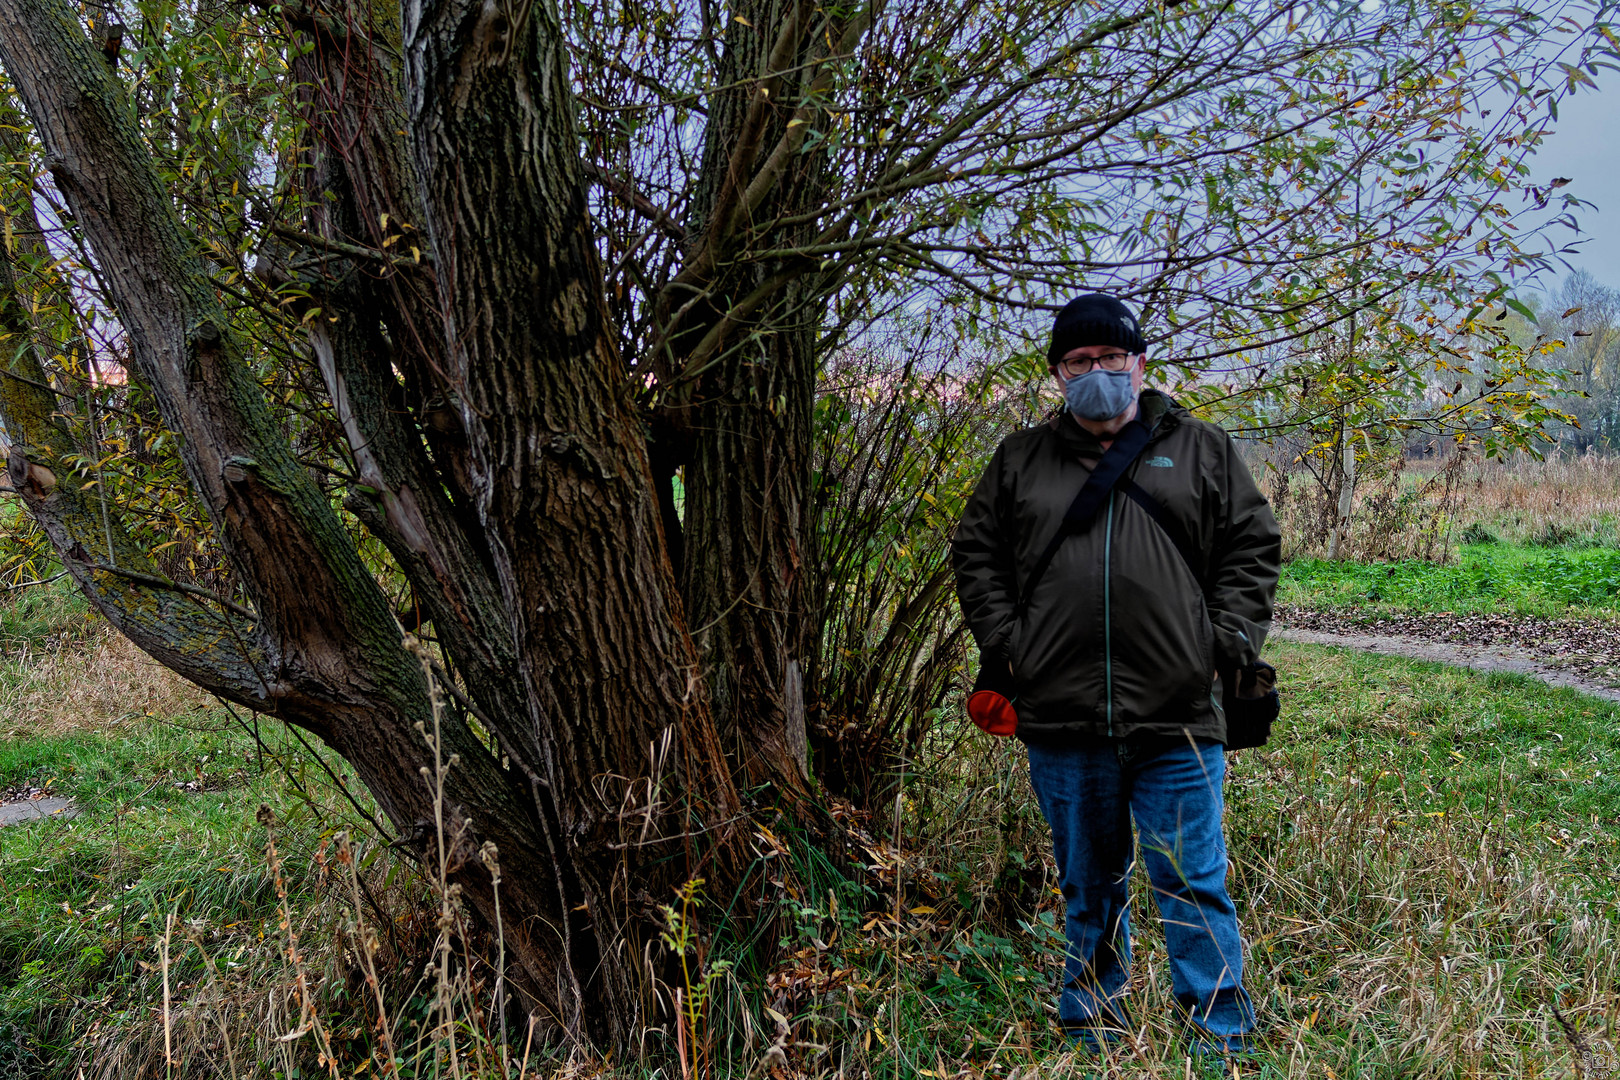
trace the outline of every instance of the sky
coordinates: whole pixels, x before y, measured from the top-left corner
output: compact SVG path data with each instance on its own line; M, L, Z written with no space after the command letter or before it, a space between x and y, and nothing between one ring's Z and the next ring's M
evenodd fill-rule
M1582 233L1578 237L1564 228L1550 234L1561 244L1582 240L1578 254L1566 257L1573 268L1586 270L1602 284L1620 289L1620 137L1620 125L1613 114L1620 108L1620 79L1614 72L1602 71L1597 91L1588 88L1559 102L1559 121L1551 134L1530 161L1533 182L1542 187L1556 177L1569 177L1572 183L1562 190L1596 206L1575 212ZM1568 273L1560 267L1558 276L1560 280Z

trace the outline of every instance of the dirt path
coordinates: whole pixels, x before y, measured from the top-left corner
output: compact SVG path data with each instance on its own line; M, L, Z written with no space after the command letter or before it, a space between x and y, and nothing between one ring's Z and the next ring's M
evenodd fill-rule
M0 803L0 826L6 826L53 817L70 818L76 815L77 811L69 799L57 797L26 798Z
M1340 646L1377 653L1462 666L1481 671L1510 671L1533 676L1551 685L1571 688L1607 700L1620 702L1620 625L1574 620L1553 620L1511 615L1458 615L1451 613L1385 613L1314 611L1280 606L1272 636L1277 640Z
M1511 671L1530 675L1555 686L1567 687L1608 700L1620 702L1620 690L1547 665L1527 650L1437 643L1409 637L1369 634L1339 633L1281 628L1273 630L1271 637L1276 640L1348 647L1370 652L1468 667L1479 671Z

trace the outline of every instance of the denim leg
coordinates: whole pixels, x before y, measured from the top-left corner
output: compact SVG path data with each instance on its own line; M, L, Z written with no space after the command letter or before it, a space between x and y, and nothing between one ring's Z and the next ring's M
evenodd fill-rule
M1067 944L1064 979L1058 1002L1060 1024L1067 1032L1085 1037L1097 1026L1127 1028L1119 998L1126 981L1130 959L1127 872L1131 848L1129 801L1117 755L1112 745L1047 747L1032 744L1028 746L1032 786L1051 829L1061 890L1066 904L1065 932Z
M1224 754L1221 744L1200 739L1196 748L1186 742L1140 763L1134 781L1130 806L1140 835L1141 853L1164 924L1175 995L1203 1036L1218 1050L1242 1050L1255 1025L1252 1003L1242 987L1242 954L1235 909L1226 888L1227 858L1222 829Z

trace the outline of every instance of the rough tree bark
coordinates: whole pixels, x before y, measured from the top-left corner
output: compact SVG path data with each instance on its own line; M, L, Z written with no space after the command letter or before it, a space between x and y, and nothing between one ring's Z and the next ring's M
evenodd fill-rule
M646 451L601 299L601 271L590 227L559 24L548 4L527 6L518 15L472 0L405 5L406 103L419 188L445 317L446 366L460 387L480 510L489 531L529 704L526 719L543 754L534 771L558 803L559 822L595 933L595 967L616 1041L628 1041L646 1012L625 1010L646 983L640 969L651 908L688 869L649 850L631 866L624 849L639 842L631 822L683 813L688 835L724 829L740 813L665 550ZM728 876L723 867L708 874L723 888ZM665 839L655 829L641 833L649 844Z
M705 129L704 156L685 226L685 265L662 293L663 320L652 360L666 391L658 420L666 472L683 465L686 532L703 542L685 545L683 588L720 726L745 783L771 786L801 806L808 795L805 666L819 631L812 608L815 536L810 500L813 407L818 341L828 296L837 281L818 272L814 258L757 258L759 247L791 247L812 238L809 226L783 228L778 222L815 206L824 197L825 154L800 152L829 81L828 55L849 51L867 24L860 7L834 15L802 0L750 0L731 9Z
M315 161L335 198L309 225L326 240L355 238L378 190L419 211L432 248L432 304L344 267L307 285L341 315L312 321L310 345L364 482L349 502L398 558L503 753L498 758L453 714L444 720L455 885L475 908L493 917L491 883L475 852L488 840L500 847L508 945L542 1014L601 1045L633 1046L654 1010L656 907L686 877L703 873L724 890L737 800L697 673L697 659L663 547L647 461L603 316L556 31L541 9L524 25L474 3L409 9L405 29L417 191L379 169L362 188L346 160ZM115 625L150 654L212 692L311 730L352 763L397 829L419 837L434 813L418 770L432 760L417 727L431 719L426 674L325 496L292 455L246 363L242 345L154 170L119 86L62 0L0 0L0 55L43 141L50 170L91 246L129 338L133 374L151 389L250 608L207 597L157 576L117 522L52 461L67 450L32 350L8 345L9 378L0 379L0 412L15 439L10 471L77 582ZM381 337L382 325L439 355L450 388L422 384L420 364ZM9 341L29 332L6 265L0 304ZM374 159L388 151L382 136L360 148ZM346 32L342 21L315 19L334 36Z

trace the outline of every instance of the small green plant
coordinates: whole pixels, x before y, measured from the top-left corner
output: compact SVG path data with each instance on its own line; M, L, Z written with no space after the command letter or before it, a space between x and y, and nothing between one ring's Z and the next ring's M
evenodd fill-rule
M696 878L687 881L677 892L675 905L659 905L666 926L659 936L666 949L679 960L681 985L672 989L677 1017L677 1047L683 1080L711 1075L713 1063L707 1020L712 987L732 966L729 960L708 960L706 948L696 924L696 911L704 905L701 895L704 879Z

